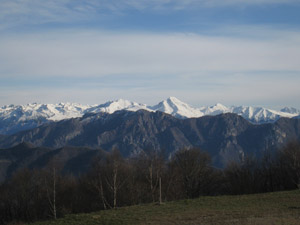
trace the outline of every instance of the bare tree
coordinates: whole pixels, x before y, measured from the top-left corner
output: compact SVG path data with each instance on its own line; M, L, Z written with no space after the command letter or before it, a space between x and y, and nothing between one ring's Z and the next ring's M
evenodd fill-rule
M183 149L176 152L171 161L171 166L175 169L173 169L177 178L177 185L182 185L183 191L185 194L183 197L193 198L199 196L201 192L203 192L204 185L208 176L211 172L210 167L210 158L208 154L198 149L194 148L195 149Z
M282 150L279 154L280 154L280 161L282 169L286 171L287 175L291 180L294 184L294 185L300 189L300 144L296 142L291 142L293 143L290 143L284 148Z
M261 178L260 173L259 162L255 157L249 156L245 156L243 161L237 162L233 162L227 165L227 166L224 170L225 175L227 182L227 191L232 194L246 194L255 193L259 192L261 184Z
M152 150L148 150L140 153L135 159L135 166L137 169L138 176L144 181L147 185L146 189L150 191L151 201L154 202L158 201L158 197L157 199L158 194L159 182L161 178L165 165L165 161L163 156L161 152L157 152Z
M104 163L104 180L108 188L111 192L113 197L112 204L113 208L116 208L117 206L118 195L120 190L125 184L128 179L128 173L127 175L128 168L127 161L124 160L120 153L117 149L113 149L111 153L107 155L107 156Z
M93 163L92 170L90 171L90 175L87 182L88 186L92 187L92 189L95 189L99 196L101 200L103 207L104 211L105 210L109 207L110 208L112 208L108 201L104 192L104 182L105 176L104 178L105 168L105 162L104 157L96 157Z
M266 151L268 152L265 152L261 160L260 165L260 172L259 174L261 182L260 192L267 192L271 191L271 192L275 191L278 187L278 176L280 172L281 171L278 171L277 159L276 155L271 153L271 152Z
M61 168L62 167L59 161L55 156L48 164L46 168L45 169L45 189L46 189L49 206L51 217L56 220L57 218L57 194L58 182L60 178Z

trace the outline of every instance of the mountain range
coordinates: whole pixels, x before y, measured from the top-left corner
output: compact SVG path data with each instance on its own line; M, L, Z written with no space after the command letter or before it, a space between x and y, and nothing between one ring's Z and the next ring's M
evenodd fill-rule
M262 107L242 106L235 106L227 107L221 104L217 104L209 107L204 106L199 108L195 108L181 101L174 97L169 97L169 98L153 106L146 106L148 105L121 99L107 102L103 104L95 105L85 105L73 103L45 104L40 104L36 103L24 105L8 105L0 108L0 135L9 135L14 134L20 131L27 130L38 127L38 126L55 121L59 121L67 119L80 117L90 113L98 113L102 112L111 114L119 110L137 111L142 109L151 112L160 111L181 119L192 118L197 118L209 115L217 115L225 113L233 113L241 116L252 123L258 124L278 121L277 120L282 117L288 118L299 117L300 115L300 110L286 107L279 111L268 109Z
M23 106L16 106L12 105L1 107L0 115L0 182L9 177L15 171L21 168L39 168L44 167L54 158L59 159L64 171L78 174L88 170L94 157L115 148L119 150L124 157L131 157L140 152L146 150L161 151L165 153L166 157L172 157L173 153L180 149L196 147L202 149L210 154L214 166L224 168L229 162L240 160L249 155L259 158L266 153L272 153L281 148L289 142L294 141L300 141L300 123L299 110L292 108L285 108L279 111L256 107L229 107L219 104L209 107L194 108L172 97L153 106L149 106L125 100L111 101L101 105L87 106L76 104L30 104Z
M150 112L146 110L131 111L121 110L111 114L107 113L86 114L82 117L68 119L50 123L46 123L38 127L11 135L0 136L0 148L10 148L24 142L27 142L35 146L46 147L53 149L62 148L66 146L73 146L103 149L108 152L114 148L119 149L123 156L128 157L146 149L150 149L156 151L163 151L170 156L178 149L185 148L198 147L208 152L211 156L215 166L224 167L228 162L238 160L242 158L246 155L261 156L267 151L272 152L283 146L290 141L300 141L300 119L288 118L281 118L274 123L256 124L251 123L242 117L238 115L231 113L220 114L215 116L205 116L197 118L180 119L168 114L158 111L154 112Z

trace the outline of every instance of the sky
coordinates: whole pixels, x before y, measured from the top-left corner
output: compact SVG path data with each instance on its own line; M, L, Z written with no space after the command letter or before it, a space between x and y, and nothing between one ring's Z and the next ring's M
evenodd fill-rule
M152 105L172 95L195 107L214 105L220 103L229 106L233 105L258 106L277 109L287 106L300 108L300 0L47 0L0 0L0 106L12 104L73 102L85 104L98 104L121 98L141 103Z

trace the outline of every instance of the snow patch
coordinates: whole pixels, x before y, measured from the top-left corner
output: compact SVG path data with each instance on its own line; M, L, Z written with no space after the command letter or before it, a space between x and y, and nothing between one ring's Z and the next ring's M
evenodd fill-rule
M74 103L43 104L33 103L25 105L8 105L0 108L0 134L6 134L35 127L49 121L59 121L65 119L80 117L88 113L107 113L111 114L119 110L136 111L141 109L151 111L160 111L171 115L178 118L190 118L201 117L207 115L216 115L224 113L235 113L254 123L262 123L275 121L281 117L296 118L300 116L300 110L286 107L279 111L268 109L262 107L242 106L235 107L237 106L228 107L218 103L212 106L195 108L180 100L175 97L171 97L153 106L147 106L146 104L142 104L122 99L111 101L98 105L85 105Z

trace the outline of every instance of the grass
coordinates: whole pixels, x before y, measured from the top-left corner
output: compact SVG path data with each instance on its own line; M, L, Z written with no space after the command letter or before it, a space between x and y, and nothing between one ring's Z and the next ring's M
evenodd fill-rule
M87 214L76 214L68 215L64 218L53 221L47 221L34 223L34 225L44 225L48 224L63 225L108 225L112 224L145 225L172 225L176 224L180 225L207 224L253 225L261 225L270 224L275 225L279 224L290 225L300 225L300 189L294 191L290 191L261 194L234 196L201 197L197 199L193 199L170 202L167 202L161 205L153 204L149 204L118 208L114 210L101 211Z

